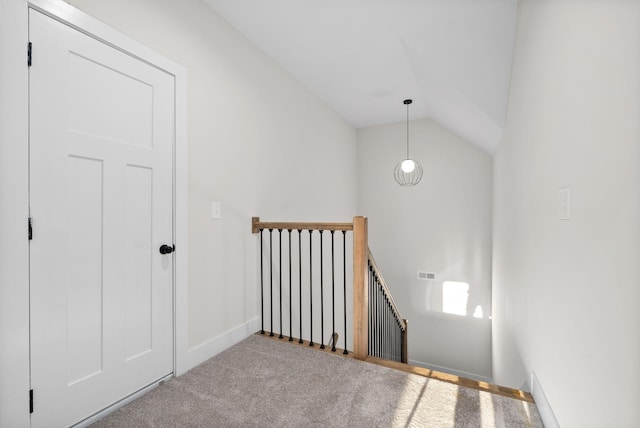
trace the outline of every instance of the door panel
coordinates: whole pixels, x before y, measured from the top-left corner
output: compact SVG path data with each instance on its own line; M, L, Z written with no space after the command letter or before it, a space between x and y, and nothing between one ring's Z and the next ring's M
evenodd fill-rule
M127 273L126 289L127 293L126 330L126 352L127 360L133 359L152 349L153 328L152 323L152 262L153 246L151 225L153 220L152 207L152 201L153 169L131 165L126 166L126 204L125 209L126 223L124 247Z
M102 297L103 293L102 272L103 238L103 161L83 157L67 156L67 195L65 206L68 223L76 226L67 230L67 252L66 263L67 281L67 383L71 385L100 373L102 369L103 341Z
M173 201L174 78L163 71L31 9L30 14L30 38L33 45L33 64L30 70L30 203L34 232L30 247L31 279L31 368L35 402L32 427L52 427L72 425L171 373L173 368L173 257L159 254L160 245L173 242Z
M153 86L132 76L124 74L120 71L110 68L108 64L94 62L91 58L86 58L72 51L69 56L70 84L70 129L78 133L88 133L117 141L152 148L152 135L149 131L153 124ZM104 86L96 86L95 80L102 82ZM105 87L109 88L108 92L103 91ZM137 119L131 122L132 117Z

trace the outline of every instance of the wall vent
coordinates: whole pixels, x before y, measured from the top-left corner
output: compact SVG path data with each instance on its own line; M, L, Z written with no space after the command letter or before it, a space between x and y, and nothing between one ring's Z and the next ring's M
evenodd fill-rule
M433 280L436 278L435 273L429 272L425 272L419 271L417 274L417 278L420 280Z

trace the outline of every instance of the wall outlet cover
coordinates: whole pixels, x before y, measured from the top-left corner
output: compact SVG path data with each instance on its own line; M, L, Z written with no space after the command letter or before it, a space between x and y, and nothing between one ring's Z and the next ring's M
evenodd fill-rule
M570 195L570 187L566 187L558 190L558 214L560 220L570 220L570 205L571 200Z
M221 203L219 202L215 201L211 202L211 218L214 219L220 219L221 217Z

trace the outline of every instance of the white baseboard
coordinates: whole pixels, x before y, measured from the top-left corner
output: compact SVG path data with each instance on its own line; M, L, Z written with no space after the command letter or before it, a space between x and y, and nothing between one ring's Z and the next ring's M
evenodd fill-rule
M493 383L493 379L488 377L466 372L449 368L426 363L414 360L409 360L409 364L412 365L446 373L452 374L458 376L483 382Z
M260 319L256 317L234 328L188 350L184 358L184 362L182 366L184 369L183 373L198 365L245 339L260 330Z
M532 371L530 378L530 382L531 392L542 421L545 428L559 428L560 426L554 414L547 398L536 375Z

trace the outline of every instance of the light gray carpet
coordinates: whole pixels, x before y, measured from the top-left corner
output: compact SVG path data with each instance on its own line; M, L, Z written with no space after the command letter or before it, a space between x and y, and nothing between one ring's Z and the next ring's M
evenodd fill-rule
M95 428L120 427L498 427L503 428L542 427L536 405L370 364L254 335L180 377L172 379L144 396L94 424Z

